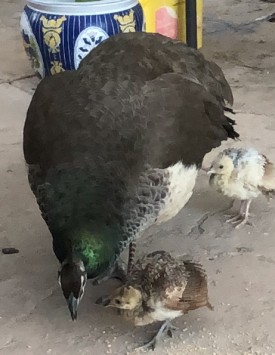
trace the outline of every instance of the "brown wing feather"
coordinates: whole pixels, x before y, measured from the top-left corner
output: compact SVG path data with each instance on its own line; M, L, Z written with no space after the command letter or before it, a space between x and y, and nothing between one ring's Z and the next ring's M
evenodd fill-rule
M168 294L167 300L165 304L167 308L178 310L181 309L185 313L198 308L206 306L210 309L214 309L213 308L209 301L208 294L207 277L205 271L200 264L195 263L190 261L185 261L184 264L188 276L186 284L178 288L177 292ZM182 292L180 295L180 290Z
M131 285L139 285L149 297L154 293L161 295L165 298L168 291L173 289L177 286L183 287L182 286L187 278L188 274L182 264L182 262L175 259L168 253L164 251L156 251L138 260L132 270L129 278Z
M200 264L193 262L173 258L170 254L164 251L156 251L138 260L131 272L128 283L143 290L144 299L156 298L160 299L165 307L174 310L182 310L183 313L205 306L212 309L208 296L207 277L205 271Z
M223 98L227 101L229 105L233 105L233 94L231 89L221 69L216 63L209 61L208 62L208 63L210 70L212 73L212 75L219 83Z
M121 172L123 183L135 185L139 176L148 164L154 168L164 168L181 160L185 164L201 164L205 154L221 144L221 141L239 136L223 113L224 102L231 100L230 88L217 66L207 61L200 52L187 47L182 43L157 34L139 33L116 35L103 42L84 59L77 71L65 72L43 80L38 87L30 105L24 129L24 154L28 164L39 164L43 171L57 164L75 161L79 161L81 157L94 165L95 174L109 174L117 175L117 171Z

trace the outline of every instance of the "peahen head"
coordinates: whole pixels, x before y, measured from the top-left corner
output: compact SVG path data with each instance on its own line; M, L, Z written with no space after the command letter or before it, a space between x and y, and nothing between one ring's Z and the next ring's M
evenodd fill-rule
M79 259L77 260L66 260L62 263L61 268L58 273L58 280L62 290L64 296L67 302L71 317L74 322L77 318L77 312L79 304L84 294L85 287L87 280L87 274L83 261Z
M54 249L57 254L61 263L61 267L58 274L59 282L64 296L66 300L71 314L72 320L76 320L78 307L83 296L87 278L92 279L96 279L102 275L109 272L113 266L119 253L119 243L121 236L116 226L108 226L100 221L87 220L81 216L76 215L66 224L66 228L60 233L60 227L55 234L59 237L55 239Z

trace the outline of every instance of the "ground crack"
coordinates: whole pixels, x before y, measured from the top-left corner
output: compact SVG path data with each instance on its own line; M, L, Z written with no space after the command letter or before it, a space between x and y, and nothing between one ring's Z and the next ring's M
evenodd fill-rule
M209 217L210 215L210 213L208 212L200 218L196 223L195 225L191 227L190 231L188 232L187 236L189 236L193 234L200 235L202 235L205 231L202 227L202 226Z
M30 75L19 76L21 77L16 77L12 79L8 80L3 80L2 82L0 78L0 85L4 84L8 84L12 85L15 82L23 80L32 78L36 77L36 74L28 74Z
M260 117L271 118L271 115L261 114L263 113L250 112L238 110L234 111L237 115L239 113L242 114L246 114L258 116Z
M24 321L30 317L37 308L40 305L49 298L52 297L56 289L57 288L55 288L51 290L49 294L48 294L44 297L39 300L32 308L32 309L29 310L28 314L23 315L22 318Z
M194 235L198 237L204 233L205 231L204 227L203 229L203 225L208 219L208 218L224 212L227 211L233 207L234 202L232 202L230 206L217 211L212 212L208 212L206 213L201 217L199 219L195 224L194 227L193 225L187 235L188 236Z

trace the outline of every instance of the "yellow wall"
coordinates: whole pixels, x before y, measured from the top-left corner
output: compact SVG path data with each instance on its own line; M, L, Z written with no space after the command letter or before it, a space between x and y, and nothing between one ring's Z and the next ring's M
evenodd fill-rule
M176 38L186 42L185 0L140 0L141 5L142 5L146 21L146 32L158 32L168 36L169 37ZM197 0L197 28L198 44L198 48L202 48L202 38L203 16L203 0ZM165 19L161 16L166 16L167 12L171 15Z

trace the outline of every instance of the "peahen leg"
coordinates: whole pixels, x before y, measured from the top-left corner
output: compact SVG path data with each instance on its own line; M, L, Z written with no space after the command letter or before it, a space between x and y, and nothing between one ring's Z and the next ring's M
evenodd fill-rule
M119 279L123 284L126 280L129 273L130 273L134 263L134 260L136 248L136 244L135 242L131 242L129 246L128 262L127 269L127 274L124 268L120 265L118 261L116 263L113 269L108 273L102 277L100 278L95 279L93 282L94 285L97 285L106 280L110 278L114 278ZM104 301L104 297L101 297L97 299L95 303L98 304L102 304Z
M117 260L114 265L99 276L94 279L92 283L94 285L98 285L107 280L110 279L114 278L120 280L123 284L126 280L126 267L124 267L125 263L121 262L120 262Z
M123 284L126 280L126 277L130 272L133 266L134 262L135 255L136 249L136 244L135 242L131 242L129 246L129 250L128 261L127 271L124 269L122 264L117 261L116 262L113 267L113 268L107 270L102 274L98 277L93 280L93 285L98 285L107 280L111 278L115 278L120 280Z
M126 280L127 275L126 271L126 267L125 263L121 261L122 262L117 261L114 269L111 274L110 278L114 278L120 281L122 282L120 283L124 283Z
M127 269L127 276L131 271L134 263L136 248L136 244L135 242L131 242L129 246L128 264Z

